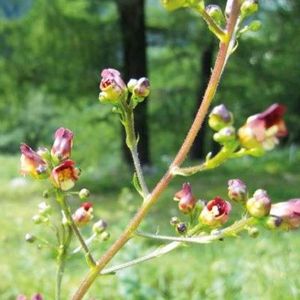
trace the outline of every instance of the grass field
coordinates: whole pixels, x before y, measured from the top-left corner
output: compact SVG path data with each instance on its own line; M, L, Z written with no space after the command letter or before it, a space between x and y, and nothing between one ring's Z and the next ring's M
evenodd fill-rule
M258 299L271 300L300 299L300 231L281 233L262 230L258 238L253 239L244 234L239 238L226 240L212 244L182 247L166 256L123 271L114 276L106 276L98 280L90 291L88 299L130 299L138 300L159 299L194 300L203 299L254 300ZM38 249L35 244L29 244L24 241L24 233L31 232L47 238L51 232L32 223L31 218L36 213L38 203L42 201L42 187L31 181L22 181L18 176L18 157L1 156L0 161L0 189L1 195L0 202L2 215L0 219L0 300L15 299L20 292L29 295L40 291L47 299L52 300L55 275L55 259L52 251L44 248ZM227 179L239 177L247 182L250 191L260 188L267 189L275 202L300 196L300 151L296 149L274 152L263 158L255 159L250 158L229 162L217 170L194 176L191 180L196 197L208 199L217 195L226 197ZM95 214L106 219L109 223L112 237L110 241L92 246L96 256L99 256L117 236L129 219L140 200L132 193L128 177L128 182L121 182L110 191L108 189L110 178L108 173L106 181L98 182L86 178L82 180L89 183L91 191L98 191L90 197L95 206ZM180 188L183 178L176 178L157 205L142 225L143 229L154 232L159 228L161 233L170 233L169 218L176 213L176 204L172 200L173 193ZM64 284L63 299L68 299L88 269L80 253L68 260ZM144 254L159 244L155 242L138 239L129 243L126 247L114 260L112 264L125 261ZM155 173L151 175L149 181L152 186L163 171L163 167L158 167ZM78 200L72 206L78 205Z

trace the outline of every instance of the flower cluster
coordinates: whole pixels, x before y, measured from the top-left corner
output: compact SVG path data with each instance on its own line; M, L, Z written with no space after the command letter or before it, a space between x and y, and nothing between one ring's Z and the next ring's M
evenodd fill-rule
M75 166L75 162L70 159L73 142L73 133L68 129L64 128L60 128L55 132L54 142L51 151L46 148L40 148L36 151L35 151L25 144L20 145L21 155L21 174L30 176L36 179L49 179L55 188L66 191L72 188L79 177L79 169Z

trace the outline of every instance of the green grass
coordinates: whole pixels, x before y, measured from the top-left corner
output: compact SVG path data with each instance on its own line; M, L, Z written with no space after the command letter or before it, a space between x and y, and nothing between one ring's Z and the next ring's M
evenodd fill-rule
M299 231L283 233L271 232L261 230L259 237L253 240L244 234L238 239L229 239L209 245L197 245L180 248L168 255L121 272L114 276L106 276L98 280L92 288L87 299L130 299L135 300L162 299L191 300L206 299L256 299L284 300L300 298L300 278L299 274L300 248ZM18 158L2 156L0 160L1 203L0 234L1 245L0 250L0 300L15 299L17 294L22 293L30 295L38 291L44 295L46 300L53 299L53 292L55 273L55 259L52 251L44 248L38 250L37 245L24 242L24 233L31 232L52 239L47 228L33 224L30 219L37 211L37 204L42 201L41 193L44 187L30 180L23 182L18 179ZM264 188L268 190L274 202L286 200L300 195L299 185L300 181L300 151L286 151L271 152L267 157L255 159L250 158L228 162L219 169L192 177L191 181L195 195L200 198L208 200L217 195L226 197L227 179L238 177L246 181L251 192L258 188ZM128 176L124 176L112 190L107 189L111 181L109 175L100 182L95 182L92 178L84 178L88 188L98 191L90 197L94 203L96 216L105 218L109 223L112 236L112 241L92 246L97 258L118 235L141 200L132 194ZM176 178L157 205L153 209L143 224L143 229L154 232L159 229L161 233L171 233L169 218L177 213L176 204L172 199L174 192L179 189L184 179ZM69 260L64 281L63 299L68 299L86 272L87 267L82 256L78 254ZM122 262L142 255L158 245L156 242L138 239L129 243L124 250L115 258L114 263ZM149 181L152 186L163 172L164 166L159 166L155 174L150 175ZM73 207L78 206L78 201L74 199ZM84 233L88 234L89 230L85 228ZM128 186L124 190L120 186Z

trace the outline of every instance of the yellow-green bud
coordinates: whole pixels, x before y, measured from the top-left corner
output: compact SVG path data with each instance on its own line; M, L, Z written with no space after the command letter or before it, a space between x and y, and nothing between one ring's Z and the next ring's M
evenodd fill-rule
M104 220L100 219L100 220L95 223L94 222L93 228L93 232L96 234L100 234L104 232L107 227L107 223Z
M209 117L208 121L209 125L213 130L218 131L225 127L232 125L233 121L233 117L231 112L229 111L228 110L225 105L222 104L215 107L214 107L209 115Z
M161 0L162 4L166 9L172 11L170 10L175 10L181 8L181 7L185 7L187 5L187 1L185 0Z
M217 5L208 5L205 9L208 15L219 25L221 25L225 23L225 18L221 8Z
M234 141L236 138L236 132L234 127L230 126L222 128L220 131L219 131L214 134L213 139L217 142L221 144L223 144Z
M271 200L265 190L259 189L254 193L252 198L248 199L246 206L249 213L253 216L259 218L263 217L268 216L271 208Z
M245 0L241 7L241 14L243 18L247 17L255 13L258 9L258 0Z
M106 231L105 230L102 234L101 232L100 239L103 241L107 241L110 237L110 233Z
M248 29L254 32L256 32L260 30L262 26L261 22L259 20L255 20L253 21L248 25Z
M85 199L89 197L90 195L90 191L88 189L84 188L80 190L79 195L80 199Z
M29 243L33 243L36 239L37 238L33 235L29 233L28 232L25 236L25 241Z

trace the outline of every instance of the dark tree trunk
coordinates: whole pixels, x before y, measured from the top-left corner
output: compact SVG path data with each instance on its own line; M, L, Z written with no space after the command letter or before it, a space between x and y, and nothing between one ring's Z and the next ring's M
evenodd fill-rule
M147 77L146 41L146 35L144 7L144 0L117 0L117 4L120 18L120 23L122 34L123 44L124 72L124 79L128 81L131 78ZM142 102L135 110L135 122L137 133L139 136L139 142L138 147L139 155L142 165L150 164L149 137L149 133L147 119L147 101ZM123 138L122 152L126 161L131 163L131 157L125 143L125 139Z
M197 95L197 99L194 114L195 116L201 103L211 74L211 70L213 66L214 47L214 43L210 42L201 54L200 60L201 66L201 75L200 80L201 78L200 88ZM190 155L192 159L199 159L204 158L206 154L205 147L205 135L207 126L205 122L197 136L193 145L191 149L191 153Z

